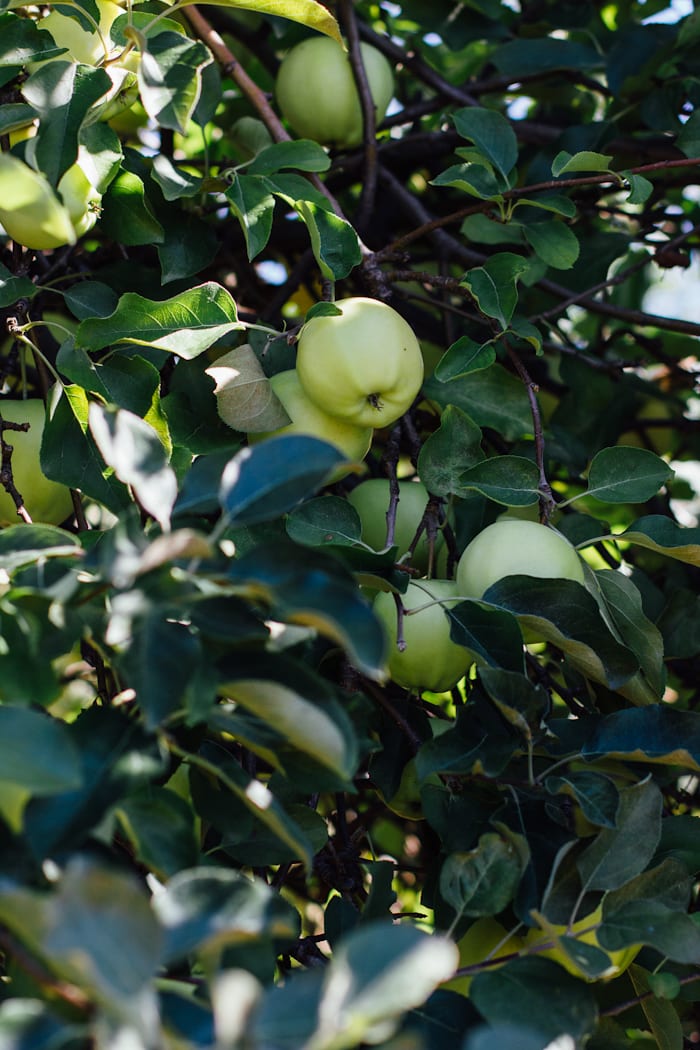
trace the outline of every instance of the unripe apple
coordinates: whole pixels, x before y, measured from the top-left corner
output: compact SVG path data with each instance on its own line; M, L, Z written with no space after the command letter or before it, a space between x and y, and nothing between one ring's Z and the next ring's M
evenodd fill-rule
M248 434L252 444L265 438L285 434L301 434L310 435L326 441L338 448L350 461L361 461L368 452L372 437L372 430L368 427L359 427L327 414L308 398L300 382L295 368L275 374L270 380L273 391L279 399L291 421L287 426L271 432Z
M306 394L322 410L357 426L384 427L394 422L408 410L419 391L423 378L423 361L419 343L410 325L397 311L380 300L362 297L350 297L334 303L341 313L312 317L302 328L297 347L297 370Z
M565 578L584 584L583 564L575 549L564 536L550 527L534 522L510 518L502 518L484 529L468 544L459 561L456 576L459 595L480 599L487 589L502 578L513 575L524 575L540 578Z
M487 970L497 968L489 963L492 958L499 959L520 953L525 945L524 939L516 935L509 935L505 928L493 917L485 916L476 919L457 943L459 951L459 968L483 965L483 970ZM458 976L443 984L441 988L457 992L468 997L471 983L477 971L473 974Z
M421 580L409 583L406 593L401 596L402 605L408 614L403 616L403 634L405 650L397 648L397 610L393 595L387 592L379 592L374 599L373 609L385 629L388 642L388 672L392 680L404 688L416 691L446 692L462 679L473 662L472 652L450 639L450 622L442 602L448 607L457 603L452 600L458 597L456 582L444 580Z
M58 184L58 191L68 212L77 237L81 236L87 232L94 226L100 211L102 196L92 185L80 164L76 162L65 172Z
M10 153L1 153L0 158L0 223L10 238L24 247L37 250L47 250L75 243L76 235L68 211L43 175Z
M597 928L602 922L602 903L595 910L576 922L571 927L560 925L553 925L547 930L537 928L529 930L525 938L526 948L535 948L551 942L553 933L559 936L565 935L576 939L583 943L601 948L597 936ZM611 966L601 977L609 979L617 976L626 970L634 960L642 945L633 945L616 951L608 952L604 949L611 959ZM593 981L576 964L560 947L556 946L537 952L538 955L553 959L574 976Z
M25 507L34 522L60 525L73 511L73 502L68 488L47 478L41 470L39 453L46 416L45 404L39 399L21 400L0 400L0 414L5 421L19 423L29 422L30 426L28 431L5 430L4 441L13 447L11 462L14 484L23 498ZM2 486L0 486L0 525L20 524L20 520L14 501Z
M348 500L355 508L360 516L363 541L377 551L383 550L386 545L387 528L386 515L390 500L390 485L388 479L372 478L362 482L349 493ZM406 553L413 539L427 506L429 495L424 485L419 481L401 481L399 485L399 500L397 507L394 536L394 544L398 547L400 556ZM427 569L429 558L429 547L427 534L422 532L410 563L423 571ZM444 541L443 532L437 532L434 550L438 552Z
M275 92L282 114L298 136L346 149L362 143L363 123L361 104L348 54L338 42L326 36L316 36L303 41L288 52L279 69ZM394 78L391 65L380 51L364 42L359 46L375 110L375 119L378 124L383 118L394 91Z

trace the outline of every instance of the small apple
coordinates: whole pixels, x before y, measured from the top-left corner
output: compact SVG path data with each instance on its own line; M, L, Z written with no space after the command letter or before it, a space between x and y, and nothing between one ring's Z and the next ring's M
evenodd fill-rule
M513 575L525 575L540 578L565 578L584 584L583 564L575 549L563 535L549 527L535 522L512 518L502 518L484 529L468 544L459 561L456 576L459 595L480 599L488 588L502 578Z
M602 922L602 902L595 910L576 922L570 927L562 925L552 925L545 929L536 928L529 930L525 938L525 948L537 948L552 941L553 937L565 935L576 939L585 944L601 948L597 936L597 929ZM641 945L632 945L619 950L610 952L604 949L611 959L611 967L601 975L606 979L616 977L629 967L641 949ZM575 962L560 946L556 945L536 953L541 956L553 959L574 976L591 980Z
M10 153L1 153L0 158L0 223L10 238L24 247L37 250L47 250L75 243L76 235L68 210L63 204L44 175L40 173Z
M334 303L341 313L313 317L302 327L297 350L297 367L300 380L308 397L325 412L357 426L384 427L394 422L408 410L420 389L423 378L423 361L419 343L411 327L399 313L380 300L361 297L350 297Z
M21 400L0 400L0 414L5 421L19 423L29 422L30 426L28 431L5 430L4 441L13 447L11 462L14 484L23 498L25 506L33 521L58 525L73 513L73 502L68 488L47 478L41 471L40 460L40 448L46 417L44 402L39 399ZM0 525L20 524L20 520L14 501L2 486L0 486Z
M372 478L362 482L349 493L348 500L355 508L360 516L363 541L378 552L386 547L387 528L386 515L390 500L390 485L388 479ZM394 537L394 543L399 549L399 556L403 555L409 548L427 506L429 495L424 485L419 481L400 481ZM429 558L429 547L427 535L422 532L410 563L421 570L427 570ZM438 552L444 541L442 532L437 533L434 552Z
M338 42L326 36L316 36L302 41L289 51L282 62L277 77L275 92L282 115L298 135L325 144L345 148L357 146L362 142L363 120L361 104L348 54ZM382 53L365 42L359 46L378 122L383 119L394 90L394 77L391 65Z
M68 212L77 237L81 236L89 231L95 225L101 208L102 195L92 185L80 164L76 162L64 173L58 184L58 191Z
M269 437L285 434L301 434L310 435L326 441L338 448L349 460L360 461L365 458L371 444L372 432L371 427L359 427L329 415L320 409L307 397L295 369L291 369L275 374L270 380L273 391L280 401L291 420L289 424L275 431L249 434L249 441L254 443Z
M493 917L485 916L476 919L457 943L459 951L459 968L471 966L482 966L484 971L496 968L504 962L506 957L518 954L522 951L525 945L524 939L516 935L509 935L506 929ZM473 974L455 977L441 986L442 989L451 990L468 997L471 983L477 972L476 970ZM491 959L503 959L500 963L494 964Z
M450 639L450 622L442 603L452 606L459 593L455 582L446 580L422 580L409 583L406 593L400 597L406 613L403 619L403 634L406 649L400 650L397 645L397 608L392 593L382 591L377 594L373 603L374 612L385 628L388 642L388 672L392 680L404 688L414 691L446 692L463 678L473 662L472 652Z

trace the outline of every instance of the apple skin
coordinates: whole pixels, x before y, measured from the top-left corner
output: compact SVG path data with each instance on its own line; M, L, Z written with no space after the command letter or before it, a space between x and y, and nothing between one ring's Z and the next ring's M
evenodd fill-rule
M68 212L46 178L17 157L9 153L1 153L0 158L0 223L9 237L24 247L36 250L47 250L75 243L76 235Z
M388 645L388 673L396 684L413 691L427 690L438 693L448 691L464 677L473 662L472 652L450 639L450 622L442 605L434 604L413 615L404 615L403 630L406 647L402 652L397 647L397 618L395 601L391 593L382 591L377 594L373 603L374 612L385 628ZM432 600L448 601L459 596L455 582L446 580L422 580L409 583L406 593L400 597L405 610L415 609Z
M34 522L58 525L74 513L70 489L49 479L41 471L39 453L46 415L46 410L43 401L39 399L22 400L0 400L0 413L5 421L19 423L28 422L31 428L26 432L5 430L5 441L14 448L11 462L15 486L23 497L25 507ZM13 499L4 488L0 486L0 526L21 524Z
M570 927L554 924L551 929L558 935L564 935L575 938L583 943L601 948L598 941L596 929L589 929L602 923L602 902L595 910L576 922ZM611 959L611 968L602 975L603 979L610 979L618 976L630 966L641 949L641 945L632 945L625 948L607 953ZM588 977L558 946L536 953L540 956L552 959L558 963L574 976L590 981L598 979ZM550 942L552 938L548 931L536 928L529 930L524 940L526 948L536 947L541 944Z
M372 438L372 428L352 425L325 413L307 397L295 369L290 369L276 374L270 380L273 391L279 399L291 420L290 424L275 431L249 434L249 442L255 443L266 438L286 434L299 434L310 435L331 443L351 461L362 461L369 450Z
M92 185L80 164L76 161L62 176L57 187L64 205L67 209L77 237L84 235L95 225L100 211L102 196Z
M458 942L460 968L484 963L484 970L496 969L488 964L489 955L498 958L522 952L525 946L525 941L517 935L508 936L508 931L496 920L490 916L476 919ZM442 989L454 991L465 996L469 996L469 990L475 974L455 977L441 986Z
M535 522L511 518L502 518L484 529L468 544L459 561L456 576L459 595L480 599L488 588L502 578L513 575L526 575L538 578L565 578L584 584L583 564L575 549L564 536L547 526Z
M372 478L359 483L348 495L348 500L358 512L362 525L362 540L378 552L386 547L386 514L390 499L390 485L388 479ZM394 540L401 556L408 550L425 511L429 495L424 485L418 481L401 481L399 485L399 501L397 507ZM428 536L423 532L412 557L411 564L422 571L427 571L429 556ZM438 532L435 543L435 554L439 551L444 542L443 532Z
M419 391L423 380L423 360L419 343L411 327L397 311L379 300L362 297L351 297L335 302L341 314L312 317L302 328L297 347L297 368L300 380L309 399L329 414L359 426L384 427L394 422L408 410Z
M281 64L277 78L275 92L281 112L296 134L323 144L346 148L358 146L362 142L363 122L361 105L348 54L337 42L326 36L318 36L304 40L289 51ZM391 65L380 51L364 42L359 45L375 109L376 121L382 121L394 90L394 77Z

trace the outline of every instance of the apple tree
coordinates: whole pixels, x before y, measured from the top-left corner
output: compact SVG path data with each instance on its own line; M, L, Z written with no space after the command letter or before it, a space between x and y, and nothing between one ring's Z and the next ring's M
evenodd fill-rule
M197 7L185 0L79 0L35 5L0 0L0 1041L4 1048L343 1050L375 1045L390 1050L682 1050L700 1040L700 696L700 507L697 270L700 144L700 18L690 4L660 0L385 0L222 0Z

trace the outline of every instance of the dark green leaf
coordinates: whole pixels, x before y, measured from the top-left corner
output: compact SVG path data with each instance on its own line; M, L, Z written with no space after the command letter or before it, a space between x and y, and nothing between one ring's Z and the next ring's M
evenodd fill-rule
M496 361L496 352L492 341L481 345L467 336L463 336L453 343L441 357L434 371L435 378L443 383L488 367Z
M581 151L573 155L564 150L557 154L552 163L552 173L555 178L565 173L574 172L609 172L612 159L612 155L606 155L587 150Z
M31 299L37 290L32 281L28 277L15 276L4 266L0 264L0 307L11 307L19 298L26 298Z
M666 705L656 704L644 709L618 711L610 714L601 720L583 746L582 753L588 760L605 755L636 761L677 765L700 771L700 716L697 712L677 710Z
M662 515L649 515L636 520L620 537L624 540L666 555L672 558L694 565L700 565L700 527L682 527L670 518Z
M446 858L440 873L440 886L441 894L458 914L472 917L491 916L504 910L512 900L516 892L527 861L527 848L522 840L516 841L517 836L511 835L507 836L494 832L487 832L480 837L477 846L467 853L453 853Z
M252 448L242 449L227 465L221 479L220 500L233 525L251 525L276 518L293 508L322 487L339 463L343 462L343 456L335 447L321 440L304 435L284 435L264 442Z
M309 500L288 515L286 524L287 534L296 542L308 546L353 546L361 542L362 528L359 516L354 507L345 499L331 495Z
M162 243L164 237L164 231L154 213L146 195L142 179L137 175L124 169L113 181L103 198L100 222L101 228L110 236L127 245L146 245Z
M460 136L473 142L478 149L501 174L505 179L517 161L518 145L515 134L508 120L497 111L476 107L466 107L454 113L453 118L456 129Z
M79 756L63 723L57 720L27 709L0 705L0 775L3 781L24 787L33 794L41 796L79 788L82 784L82 773Z
M226 197L234 214L238 219L246 240L248 259L253 259L260 253L268 242L271 231L275 202L269 184L265 179L255 175L236 174L233 183L226 192Z
M539 471L532 461L518 456L500 455L476 464L462 474L460 480L460 490L474 489L496 502L509 506L531 506L539 500Z
M552 220L542 222L523 224L522 228L528 242L539 259L549 266L559 269L570 269L578 259L580 248L578 239L570 227L561 221Z
M147 48L142 53L139 69L140 96L147 113L159 126L172 129L184 134L200 95L202 70L212 59L210 51L200 42L189 38L181 33L166 31L148 39Z
M658 844L661 831L661 815L663 800L660 790L653 781L647 779L620 792L615 828L604 828L578 858L577 866L584 887L589 890L616 890L642 871L652 858Z
M308 139L299 139L275 143L259 152L247 167L248 175L270 175L284 169L294 169L307 172L326 172L330 166L330 159L326 151L317 143Z
M587 494L601 501L612 503L641 503L651 498L674 473L673 469L663 460L652 452L641 448L619 446L603 449L594 457L589 470Z
M482 313L498 321L502 329L507 329L518 301L517 283L519 279L529 268L528 261L521 256L512 253L502 252L491 257L483 266L468 271L460 282L465 285L473 296Z
M483 459L484 454L481 448L482 431L471 418L460 408L448 403L442 414L439 428L426 439L419 454L418 467L420 476L427 489L436 496L446 496L462 491L461 475L465 469Z
M489 426L509 440L516 440L524 435L532 433L533 423L527 394L521 381L497 363L489 368L463 376L443 384L432 378L423 383L425 396L443 406L453 405L461 409L480 427Z
M523 661L522 635L515 618L510 613L493 608L485 604L469 600L460 603L449 610L451 638L471 651L479 663L522 673Z
M116 310L107 317L87 318L79 326L75 341L78 346L93 351L121 342L166 350L188 360L196 357L224 335L241 328L237 315L236 305L229 292L213 281L191 288L167 300L152 301L136 293L128 292L121 296Z

